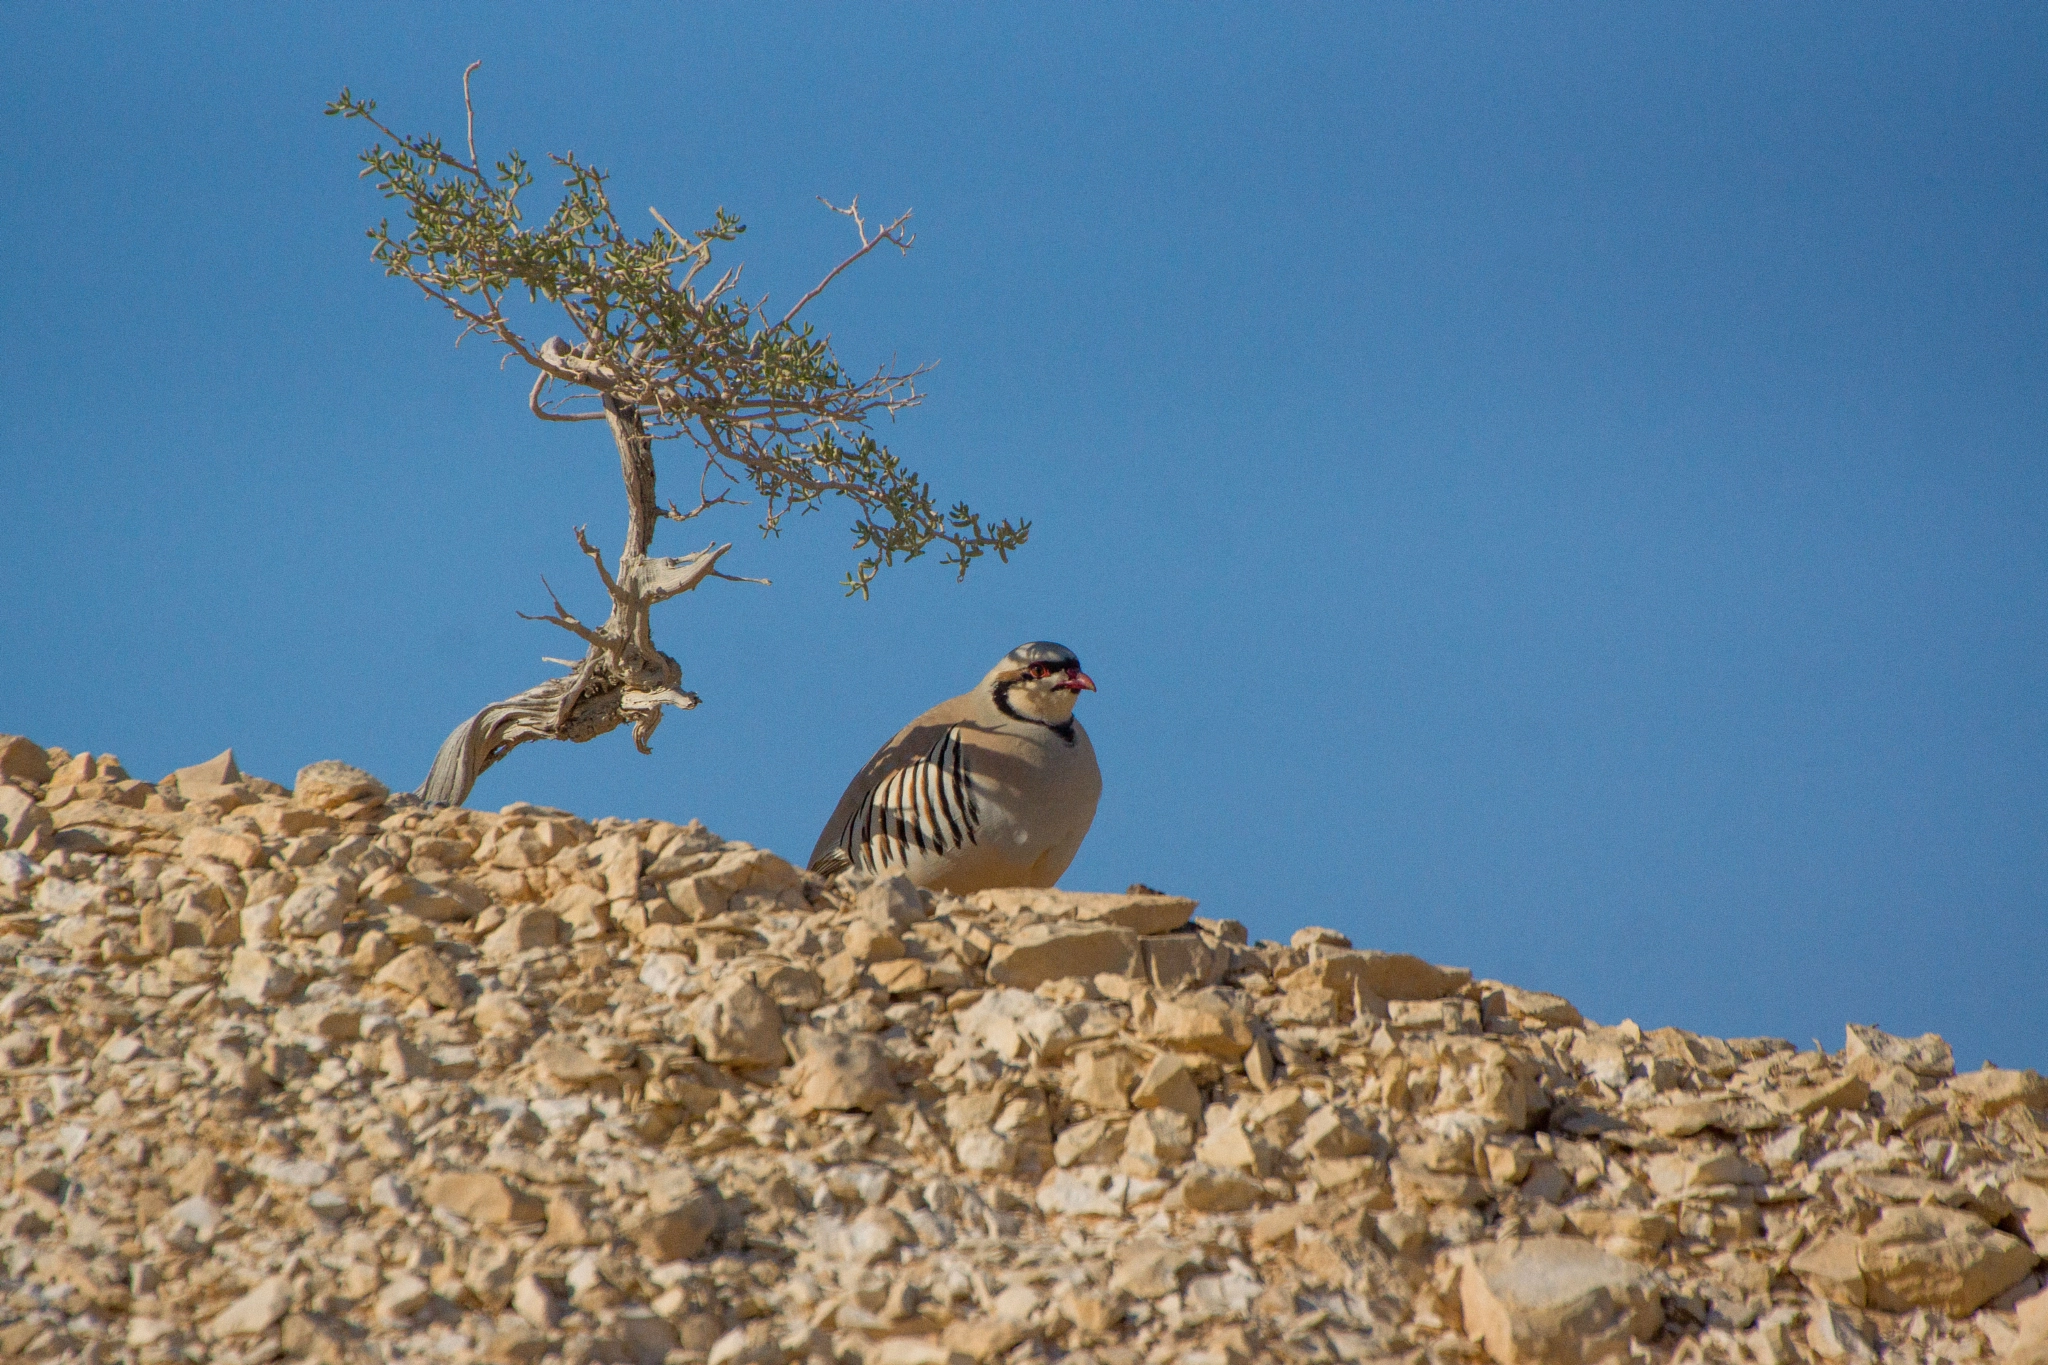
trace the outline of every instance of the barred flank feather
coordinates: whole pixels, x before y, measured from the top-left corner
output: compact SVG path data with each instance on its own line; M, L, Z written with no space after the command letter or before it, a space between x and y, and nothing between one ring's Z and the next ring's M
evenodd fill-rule
M980 818L958 724L944 731L926 755L885 776L867 795L843 829L835 850L852 867L867 871L906 866L913 850L937 857L976 841ZM820 872L837 871L820 866Z

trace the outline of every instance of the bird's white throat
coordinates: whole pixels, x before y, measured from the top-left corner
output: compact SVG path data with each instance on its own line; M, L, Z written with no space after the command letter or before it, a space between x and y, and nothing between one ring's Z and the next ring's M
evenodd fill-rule
M1010 707L1021 716L1050 725L1064 725L1073 717L1078 694L1068 688L1054 685L1048 680L1026 680L1011 684L1005 695Z

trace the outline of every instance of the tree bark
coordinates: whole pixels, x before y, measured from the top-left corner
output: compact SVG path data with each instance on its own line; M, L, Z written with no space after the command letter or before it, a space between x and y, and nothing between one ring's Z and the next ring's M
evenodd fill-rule
M697 696L681 689L681 666L652 643L650 612L653 605L690 590L715 572L718 559L732 547L718 544L679 559L647 556L658 516L651 439L637 411L603 394L603 412L616 444L630 508L626 540L615 577L578 527L577 543L597 568L612 603L606 623L593 631L555 602L555 614L541 617L586 641L586 655L573 671L486 707L450 732L416 794L428 804L462 804L483 772L521 744L546 739L582 743L630 722L637 749L646 754L665 705L687 710L699 704Z

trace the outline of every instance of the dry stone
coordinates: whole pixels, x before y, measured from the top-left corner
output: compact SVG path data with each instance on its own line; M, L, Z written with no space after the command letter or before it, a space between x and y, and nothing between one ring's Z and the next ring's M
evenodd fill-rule
M220 829L204 828L193 830L182 839L179 846L179 856L189 863L198 859L208 859L240 869L249 869L258 865L264 857L261 841L251 836Z
M1576 1028L1584 1022L1578 1010L1566 998L1550 993L1526 990L1510 985L1502 987L1503 1008L1509 1016L1525 1023L1531 1023L1550 1028Z
M235 950L227 974L226 983L229 989L254 1004L269 1004L289 999L296 991L299 984L297 973L289 966L256 947L242 947Z
M1111 1290L1147 1300L1157 1299L1177 1292L1189 1273L1200 1266L1202 1258L1187 1248L1168 1242L1148 1238L1135 1241L1120 1250L1110 1282Z
M1128 1051L1120 1048L1096 1048L1080 1051L1070 1064L1070 1078L1067 1088L1072 1097L1098 1111L1130 1108L1132 1091L1139 1078L1139 1069L1135 1059Z
M428 1182L424 1191L425 1202L431 1207L443 1209L475 1224L494 1226L539 1222L545 1215L545 1208L541 1201L514 1188L499 1176L480 1172L440 1174Z
M1172 1108L1155 1108L1138 1112L1131 1118L1124 1136L1121 1166L1129 1175L1159 1178L1190 1156L1194 1145L1194 1124L1187 1116Z
M220 1339L255 1335L268 1330L283 1318L291 1303L290 1281L284 1276L270 1276L243 1294L210 1321L208 1335Z
M1197 1053L1232 1062L1240 1060L1252 1045L1253 1035L1247 1014L1234 1001L1215 991L1206 990L1158 1003L1147 1032L1151 1041L1175 1051Z
M1957 1317L1966 1316L2025 1277L2037 1264L2034 1252L2018 1239L1987 1226L1975 1215L1957 1210L1929 1207L1892 1207L1862 1236L1858 1250L1870 1307L1899 1313L1927 1307Z
M1630 1359L1630 1342L1645 1342L1656 1335L1664 1321L1660 1298L1641 1268L1572 1237L1540 1237L1477 1249L1465 1260L1458 1282L1465 1329L1501 1365L1577 1365Z
M697 1256L717 1227L722 1205L715 1191L702 1187L687 1173L671 1173L660 1180L650 1192L650 1211L632 1228L630 1236L645 1256L656 1262L670 1262Z
M1202 1109L1201 1094L1186 1063L1170 1053L1156 1057L1144 1073L1131 1097L1132 1104L1141 1109L1164 1107L1180 1112L1192 1121L1200 1117Z
M1861 1257L1861 1240L1854 1232L1842 1231L1806 1244L1790 1260L1789 1267L1815 1295L1830 1302L1860 1308L1868 1301L1868 1290Z
M1347 945L1336 946L1314 945L1315 955L1308 969L1316 985L1342 996L1355 990L1381 1002L1434 1000L1455 994L1471 981L1471 973L1465 969L1437 967L1409 954L1350 950Z
M1129 975L1136 962L1138 937L1133 931L1112 925L1041 924L1028 927L1011 941L996 946L989 957L988 978L996 984L1029 990L1048 981L1074 978L1089 979L1101 974Z
M897 1098L899 1093L888 1063L887 1052L878 1040L865 1034L830 1033L811 1036L794 1068L792 1087L799 1112L832 1111L871 1111Z
M434 1007L443 1009L459 1007L463 1001L460 978L444 956L431 946L422 944L404 950L375 973L374 981L406 997L422 999Z
M350 806L373 805L383 802L389 792L384 784L367 772L337 760L323 760L304 766L296 775L292 795L295 803L323 811L339 811Z
M0 735L0 779L12 782L24 782L38 786L49 783L52 774L52 769L45 751L28 738L16 735Z
M1165 934L1186 927L1198 903L1193 900L1154 893L1094 893L1032 888L1005 888L974 893L969 902L1008 918L1027 913L1049 919L1120 926L1144 935Z
M1178 1192L1187 1208L1205 1213L1230 1213L1254 1207L1265 1197L1264 1187L1258 1180L1239 1171L1203 1165L1189 1167L1179 1183Z
M1874 1074L1865 1074L1865 1067L1873 1073L1879 1068L1895 1066L1903 1067L1921 1077L1938 1080L1954 1075L1953 1051L1947 1042L1938 1035L1930 1033L1914 1038L1897 1037L1872 1027L1853 1023L1846 1026L1845 1063L1868 1080L1875 1079Z
M373 1309L376 1319L384 1323L402 1324L428 1305L434 1297L431 1282L416 1275L401 1273L389 1280L375 1298Z
M1957 1075L1946 1084L1949 1092L1986 1117L1992 1117L2018 1106L2036 1109L2048 1108L2048 1081L2032 1070L2003 1070L1988 1065L1978 1072Z
M37 838L38 833L46 835L54 828L50 813L27 792L0 782L0 849L17 849L37 845L34 851L38 853L46 851Z
M508 914L503 923L486 935L481 945L485 957L497 960L510 959L530 950L554 947L563 940L565 927L562 920L550 910L537 907L523 907Z
M691 1027L703 1055L711 1061L754 1067L776 1066L787 1060L781 1037L782 1021L779 1006L766 993L743 979L726 981L692 1007L689 1017Z

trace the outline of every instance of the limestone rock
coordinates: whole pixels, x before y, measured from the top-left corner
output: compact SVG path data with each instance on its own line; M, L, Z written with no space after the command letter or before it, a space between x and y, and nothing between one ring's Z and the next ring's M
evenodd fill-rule
M631 1229L630 1235L644 1255L656 1262L669 1262L697 1256L717 1228L722 1204L716 1193L698 1185L686 1175L680 1180L671 1180L665 1188L659 1186L652 1194L650 1212Z
M729 980L716 988L689 1011L690 1025L704 1056L711 1061L753 1067L777 1066L787 1060L781 1037L782 1019L777 1002L746 980Z
M515 1313L534 1328L545 1331L553 1326L559 1308L554 1296L537 1276L528 1273L516 1281L510 1303Z
M1129 1052L1120 1048L1097 1048L1082 1051L1075 1056L1069 1067L1068 1094L1097 1111L1126 1109L1131 1106L1131 1092L1139 1077L1137 1063Z
M1198 1053L1233 1062L1240 1060L1251 1047L1253 1036L1247 1014L1233 1001L1215 990L1205 990L1162 1002L1156 1007L1147 1034L1153 1042L1176 1051Z
M1318 947L1310 966L1316 971L1318 983L1343 995L1354 986L1380 1001L1423 1001L1439 999L1454 994L1471 981L1471 973L1464 969L1439 967L1408 954L1351 950L1346 947Z
M2028 1274L2037 1262L2034 1252L2018 1239L1989 1227L1973 1214L1951 1209L1923 1207L1891 1207L1863 1235L1858 1249L1870 1307L1896 1313L1927 1307L1957 1317L1966 1316Z
M475 1224L494 1226L538 1222L544 1217L545 1208L541 1201L514 1188L499 1176L478 1172L440 1174L428 1182L424 1192L425 1202L432 1207L444 1209Z
M2003 1190L2004 1196L2013 1204L2021 1219L2027 1238L2038 1254L2048 1247L2048 1172L2041 1172L2042 1179L2011 1181Z
M889 1065L887 1054L880 1041L866 1034L827 1033L811 1036L796 1064L792 1084L799 1112L834 1111L871 1111L899 1096Z
M6 783L0 783L0 849L25 849L36 855L46 851L53 838L53 825L49 812L28 793Z
M1235 1212L1253 1207L1265 1197L1264 1188L1256 1179L1239 1171L1195 1164L1187 1169L1177 1189L1187 1208L1207 1213Z
M1948 1043L1937 1034L1929 1033L1911 1039L1890 1035L1873 1027L1851 1023L1846 1026L1845 1064L1869 1081L1876 1077L1865 1072L1865 1067L1901 1066L1922 1077L1938 1080L1954 1075L1954 1054Z
M1138 1112L1132 1117L1125 1132L1121 1166L1129 1174L1151 1177L1161 1176L1189 1157L1194 1150L1194 1125L1187 1116L1172 1108L1156 1108Z
M1640 1267L1602 1252L1589 1243L1566 1237L1540 1237L1475 1249L1464 1262L1458 1283L1466 1334L1481 1343L1499 1365L1568 1365L1629 1359L1631 1341L1647 1341L1661 1329L1663 1318L1660 1298Z
M565 1086L584 1086L615 1079L617 1075L615 1068L570 1043L556 1039L544 1039L533 1046L528 1055L551 1079Z
M1008 917L1024 912L1050 919L1119 926L1146 935L1170 933L1187 925L1198 903L1185 898L1151 893L1102 893L1065 891L1049 888L1005 888L975 892L969 902Z
M1128 1178L1108 1167L1096 1165L1053 1170L1044 1177L1036 1191L1035 1204L1042 1213L1072 1216L1123 1217L1129 1182Z
M1202 1139L1195 1149L1197 1159L1213 1167L1235 1170L1251 1176L1262 1177L1271 1173L1274 1163L1272 1151L1263 1141L1248 1133L1235 1117L1225 1115L1209 1123Z
M508 914L500 926L486 935L481 946L486 957L495 960L510 959L533 949L554 947L563 940L564 922L547 908L523 907Z
M431 1284L421 1277L410 1274L400 1274L393 1277L376 1297L373 1308L377 1320L389 1323L402 1323L427 1306L434 1297Z
M1150 982L1155 989L1168 994L1197 989L1217 984L1232 966L1233 958L1228 948L1200 933L1178 932L1141 939L1138 975Z
M1054 1155L1057 1164L1064 1167L1080 1164L1109 1164L1122 1153L1125 1124L1105 1118L1092 1118L1070 1126L1062 1131L1055 1142Z
M1832 1362L1841 1361L1856 1365L1874 1365L1878 1358L1863 1333L1849 1317L1838 1308L1823 1305L1809 1320L1805 1334L1807 1344L1820 1359Z
M1840 1232L1807 1244L1791 1259L1789 1267L1815 1295L1831 1302L1861 1308L1868 1302L1868 1289L1863 1270L1860 1238L1852 1232Z
M1691 1137L1711 1128L1732 1135L1776 1128L1783 1122L1780 1115L1755 1102L1737 1099L1716 1099L1661 1103L1637 1112L1637 1121L1650 1131L1669 1138Z
M211 791L240 784L243 779L231 748L202 763L175 769L166 779L188 800L198 798Z
M432 946L422 944L404 950L375 973L374 981L409 998L418 997L436 1008L457 1008L464 1002L459 976L447 960Z
M1826 1110L1856 1111L1862 1108L1870 1096L1870 1086L1860 1076L1846 1075L1810 1085L1792 1085L1774 1092L1769 1101L1787 1115L1804 1118Z
M1171 1054L1162 1054L1149 1065L1131 1097L1131 1103L1142 1110L1163 1106L1178 1111L1192 1120L1199 1118L1202 1110L1201 1095L1185 1062Z
M9 781L22 781L40 786L50 781L52 770L46 752L32 741L17 735L0 735L0 778Z
M208 1335L218 1339L253 1335L264 1332L281 1320L290 1307L291 1291L289 1279L281 1275L274 1275L257 1284L216 1315L209 1324Z
M241 869L256 867L264 859L261 841L248 835L215 828L198 828L185 835L179 846L180 857L188 861L196 859L210 859Z
M259 1005L273 1003L290 998L298 988L299 978L293 969L258 948L242 947L235 950L227 975L227 987L245 999Z
M926 917L927 912L922 891L905 876L896 875L877 880L861 890L855 898L854 913L864 921L896 931L904 930Z
M1024 929L1013 941L998 945L989 956L988 977L994 983L1028 990L1051 980L1094 977L1101 974L1129 975L1136 961L1138 937L1133 931L1113 925L1041 924Z
M1584 1023L1581 1014L1569 1001L1555 994L1507 986L1503 987L1503 1007L1509 1016L1525 1023L1534 1023L1545 1027L1560 1028L1576 1027Z
M2004 1070L1988 1066L1975 1073L1959 1074L1947 1082L1947 1091L1987 1117L1995 1116L2017 1105L2038 1109L2048 1107L2048 1081L2032 1070Z
M1200 1266L1201 1256L1175 1243L1153 1239L1140 1239L1121 1249L1110 1282L1110 1289L1141 1299L1152 1300L1177 1292L1189 1273Z
M360 769L336 760L324 760L309 764L299 770L294 782L292 796L295 803L318 810L334 812L353 806L381 804L388 795L388 788L372 775Z
M318 938L341 928L354 901L342 888L330 883L312 883L296 889L278 905L275 921L275 933L288 938ZM245 939L248 934L245 908Z

